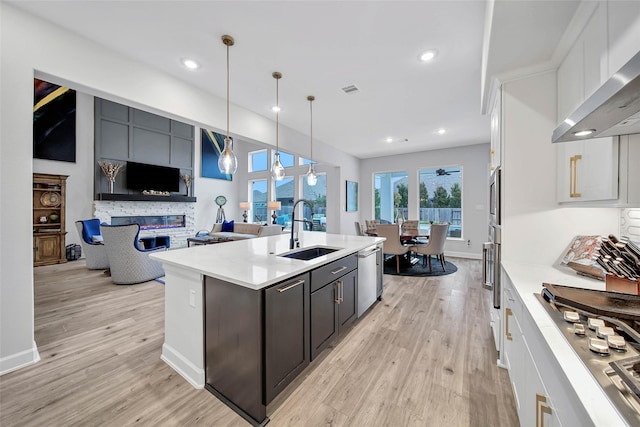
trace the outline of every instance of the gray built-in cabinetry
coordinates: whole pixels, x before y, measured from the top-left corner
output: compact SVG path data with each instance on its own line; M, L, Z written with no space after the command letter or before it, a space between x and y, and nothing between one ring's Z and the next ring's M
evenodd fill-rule
M357 318L357 254L352 254L264 289L256 290L207 276L204 283L205 321L205 387L255 426L267 422L266 406L296 378L322 350L326 348L345 328Z
M108 183L97 161L102 160L118 163L124 163L128 161L179 168L180 173L193 176L194 172L194 126L154 114L102 99L95 98L95 150L94 187L96 195L108 192ZM129 194L132 192L126 188L126 168L116 176L114 194ZM185 184L181 180L179 194L186 195L187 191Z

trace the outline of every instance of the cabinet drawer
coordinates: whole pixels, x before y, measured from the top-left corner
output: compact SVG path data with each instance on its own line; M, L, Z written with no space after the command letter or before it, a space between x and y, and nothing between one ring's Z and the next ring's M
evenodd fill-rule
M357 268L357 258L356 254L353 254L325 265L316 269L311 272L311 293L319 289L328 283L332 282L344 275Z

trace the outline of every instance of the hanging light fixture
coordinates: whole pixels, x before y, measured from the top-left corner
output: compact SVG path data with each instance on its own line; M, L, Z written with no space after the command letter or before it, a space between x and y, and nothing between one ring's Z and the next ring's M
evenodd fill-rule
M222 41L227 49L227 75L226 88L227 92L226 103L227 116L226 127L226 136L224 142L224 147L220 154L218 161L218 166L221 173L226 174L234 174L237 169L237 158L233 150L233 141L229 134L229 112L230 108L229 99L229 47L234 45L234 39L228 35L222 35Z
M306 98L310 104L310 148L311 146L310 153L310 159L309 169L306 175L307 184L310 186L315 186L317 182L318 177L314 169L313 154L313 116L312 103L315 99L315 97L311 95Z
M284 167L282 165L280 161L279 144L279 110L280 112L279 103L279 86L278 84L279 80L283 75L279 72L273 72L272 75L276 81L276 145L276 149L274 162L271 169L271 175L274 180L279 181L283 179L285 175Z

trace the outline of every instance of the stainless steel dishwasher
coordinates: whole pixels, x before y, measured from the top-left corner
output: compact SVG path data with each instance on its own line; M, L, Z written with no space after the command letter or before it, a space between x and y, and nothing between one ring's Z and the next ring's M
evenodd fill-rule
M378 246L373 245L358 252L358 305L357 316L359 317L375 302L378 297L378 286L379 278L378 253L382 250Z

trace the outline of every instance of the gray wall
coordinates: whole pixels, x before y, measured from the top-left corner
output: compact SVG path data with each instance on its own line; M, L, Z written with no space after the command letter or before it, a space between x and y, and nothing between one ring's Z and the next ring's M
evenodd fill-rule
M179 168L181 173L194 176L194 126L107 100L95 98L95 193L107 193L108 183L97 162L101 160L122 163L128 161ZM114 193L125 194L130 192L126 187L126 167L116 178ZM186 187L181 179L179 194L186 194Z
M488 226L488 213L487 209L488 197L489 163L490 146L488 143L469 146L361 160L359 195L360 201L359 208L361 221L374 218L373 179L375 173L404 171L408 172L409 192L409 219L418 219L419 204L418 199L419 186L418 170L458 166L462 166L462 213L463 229L462 238L449 238L445 247L446 254L474 258L482 258L482 243L487 240ZM470 246L466 243L470 240Z

